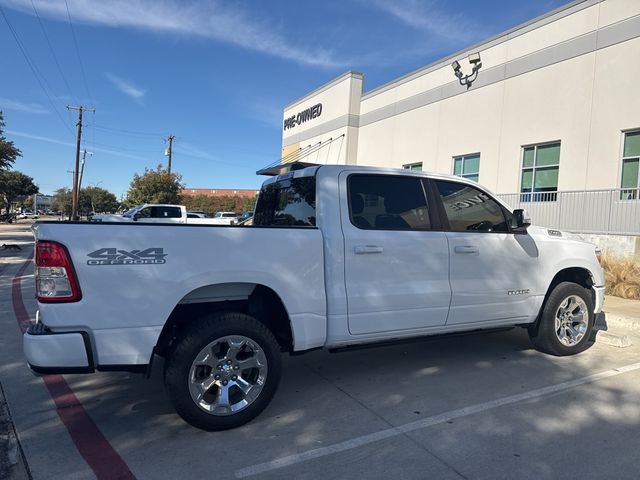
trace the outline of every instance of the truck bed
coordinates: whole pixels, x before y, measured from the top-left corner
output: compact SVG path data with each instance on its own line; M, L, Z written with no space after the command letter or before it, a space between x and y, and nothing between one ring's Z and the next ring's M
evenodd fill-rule
M63 244L70 253L82 294L81 300L73 303L40 304L40 317L51 330L68 331L74 329L93 332L91 342L100 357L94 359L96 365L147 364L164 323L178 304L246 298L257 284L270 288L280 297L290 316L294 338L297 332L309 342L322 343L326 334L326 302L325 298L322 233L316 228L256 227L174 224L51 222L37 222L33 228L36 240L52 240ZM296 349L304 349L306 345L297 343Z

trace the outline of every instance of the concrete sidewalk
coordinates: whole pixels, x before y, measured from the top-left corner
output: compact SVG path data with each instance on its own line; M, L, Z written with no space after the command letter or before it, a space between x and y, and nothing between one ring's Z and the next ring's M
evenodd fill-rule
M640 336L640 300L631 300L613 296L607 295L605 299L603 310L605 312L607 324L613 329L618 330L627 330L629 334Z

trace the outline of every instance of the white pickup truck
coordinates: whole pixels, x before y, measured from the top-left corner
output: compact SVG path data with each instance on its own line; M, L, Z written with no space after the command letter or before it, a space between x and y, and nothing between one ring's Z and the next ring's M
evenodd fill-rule
M188 213L185 206L172 204L143 204L128 210L122 214L96 214L91 217L90 221L95 223L110 222L129 222L152 223L220 224L227 223L218 219L208 218L204 218L200 215Z
M461 178L403 170L333 165L301 168L269 178L262 186L251 227L145 223L36 223L36 285L39 308L37 323L24 335L24 353L34 372L148 371L154 358L164 357L164 380L174 407L188 423L210 431L238 426L257 416L274 396L281 374L281 352L295 353L323 347L333 349L446 333L517 326L527 328L534 347L554 355L574 355L590 346L594 315L602 309L604 277L596 247L557 231L532 227L524 209L514 211L478 184Z

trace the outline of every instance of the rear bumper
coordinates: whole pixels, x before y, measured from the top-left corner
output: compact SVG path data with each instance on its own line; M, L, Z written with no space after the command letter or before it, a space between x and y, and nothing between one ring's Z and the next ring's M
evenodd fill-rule
M69 373L92 373L94 368L89 339L85 332L70 332L60 333L52 332L40 323L31 326L23 336L23 350L30 368L35 372L40 374Z
M604 304L605 288L604 286L600 287L593 286L592 288L594 292L594 314L597 314L601 312Z

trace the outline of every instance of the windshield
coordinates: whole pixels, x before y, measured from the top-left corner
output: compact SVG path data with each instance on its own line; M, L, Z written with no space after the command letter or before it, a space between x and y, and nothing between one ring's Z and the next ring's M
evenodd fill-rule
M132 217L138 209L140 207L135 207L133 208L128 210L121 215L124 217Z

